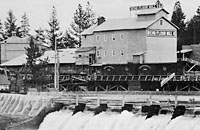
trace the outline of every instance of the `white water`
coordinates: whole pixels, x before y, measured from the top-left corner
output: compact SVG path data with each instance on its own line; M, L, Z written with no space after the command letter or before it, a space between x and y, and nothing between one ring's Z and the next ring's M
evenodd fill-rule
M53 112L46 116L44 120L41 124L39 128L39 130L200 130L200 117L193 118L191 117L183 117L185 116L178 117L173 120L171 120L171 115L162 115L154 116L151 118L145 120L145 116L143 116L135 115L129 112L125 111L121 113L102 112L98 115L94 116L92 112L79 112L72 116L72 112L68 111L59 111L57 112Z
M0 114L17 115L28 116L33 117L31 116L35 116L46 106L47 106L48 101L46 100L44 100L44 98L37 95L28 95L10 94L0 94Z

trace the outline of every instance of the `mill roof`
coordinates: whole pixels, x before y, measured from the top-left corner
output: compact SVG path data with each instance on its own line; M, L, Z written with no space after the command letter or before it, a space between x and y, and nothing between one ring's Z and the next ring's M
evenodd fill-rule
M152 25L152 24L156 22L160 19L162 18L164 19L173 26L178 29L178 27L164 17L160 17L159 19L155 20L143 21L139 21L134 18L130 18L116 19L109 19L107 20L103 23L98 26L96 25L94 25L89 28L82 33L82 35L90 35L94 33L95 32L111 31L122 30L130 30L145 29Z
M59 52L59 63L63 64L64 63L75 63L75 51L78 49L60 49ZM24 55L22 55L16 58L12 59L11 60L1 64L1 66L20 66L26 63L26 59L27 57L25 53ZM54 64L55 62L55 52L52 50L48 50L50 51L45 51L44 55L40 57L42 58L39 59L43 59L48 57L49 61L48 63L50 64Z

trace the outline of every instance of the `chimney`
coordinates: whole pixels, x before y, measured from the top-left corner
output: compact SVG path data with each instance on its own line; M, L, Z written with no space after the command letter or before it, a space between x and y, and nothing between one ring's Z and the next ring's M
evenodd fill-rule
M97 22L98 26L104 22L105 22L105 18L102 16L100 17L98 17Z

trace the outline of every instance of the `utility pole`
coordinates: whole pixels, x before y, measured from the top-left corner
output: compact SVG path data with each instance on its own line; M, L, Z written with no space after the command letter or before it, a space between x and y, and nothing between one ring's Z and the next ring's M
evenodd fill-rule
M54 33L55 39L54 43L55 41L55 51L54 49L55 53L55 58L54 71L54 87L55 89L59 89L59 56L57 48L57 41L56 36Z
M193 42L195 45L196 41L196 35L195 24L195 20L193 20Z

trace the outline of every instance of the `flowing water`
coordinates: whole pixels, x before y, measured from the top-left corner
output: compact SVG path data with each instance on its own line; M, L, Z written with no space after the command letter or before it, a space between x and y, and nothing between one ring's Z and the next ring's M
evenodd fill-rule
M93 112L79 112L72 116L72 111L63 110L61 111L53 112L46 116L44 120L41 124L39 128L39 130L200 130L200 117L195 117L195 118L187 116L181 116L171 120L171 115L162 115L154 116L148 119L144 119L147 117L140 115L135 115L132 113L127 111L123 111L122 113L103 112L97 115L94 115Z

